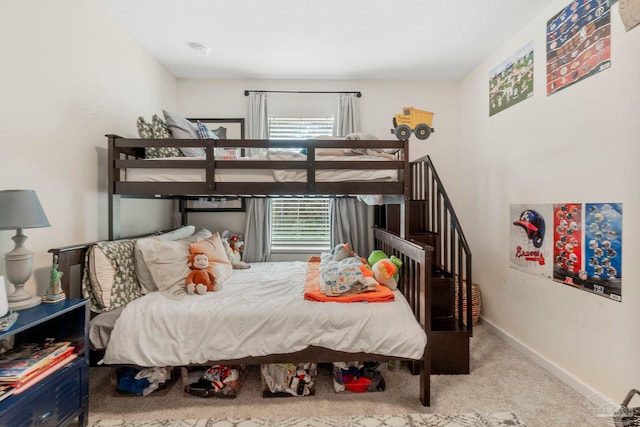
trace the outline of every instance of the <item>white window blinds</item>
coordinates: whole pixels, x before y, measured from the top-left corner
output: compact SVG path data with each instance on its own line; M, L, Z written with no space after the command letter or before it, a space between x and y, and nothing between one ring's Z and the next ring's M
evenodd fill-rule
M281 139L285 140L306 139L314 138L319 135L332 135L334 119L333 116L313 116L307 117L291 115L285 116L273 116L269 118L269 129L270 139Z
M302 249L325 250L329 248L330 242L330 229L329 206L330 200L326 198L295 198L277 198L272 200L272 249Z

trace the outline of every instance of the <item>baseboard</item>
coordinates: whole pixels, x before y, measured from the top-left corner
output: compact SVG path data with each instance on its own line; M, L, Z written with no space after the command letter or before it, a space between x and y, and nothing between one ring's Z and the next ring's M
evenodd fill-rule
M489 320L481 316L480 318L481 324L486 325L487 329L507 342L528 358L546 370L554 376L575 390L583 396L596 407L610 405L615 401L606 397L565 370L497 326Z

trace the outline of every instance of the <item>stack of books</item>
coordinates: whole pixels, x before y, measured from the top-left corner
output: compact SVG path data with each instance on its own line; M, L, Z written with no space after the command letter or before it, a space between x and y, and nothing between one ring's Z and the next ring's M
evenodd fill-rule
M58 342L34 343L21 344L0 355L0 401L13 394L18 394L48 375L67 364L77 357L71 342Z

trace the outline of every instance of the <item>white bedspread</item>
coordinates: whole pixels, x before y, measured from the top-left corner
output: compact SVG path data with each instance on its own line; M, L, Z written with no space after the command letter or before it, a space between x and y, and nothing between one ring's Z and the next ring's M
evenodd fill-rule
M362 352L417 359L421 359L426 343L426 335L415 319L404 297L396 290L396 301L384 303L325 303L306 301L303 296L307 262L275 262L254 264L248 270L234 270L233 274L223 285L223 290L203 295L188 295L178 300L168 298L159 292L152 292L130 303L123 311L115 325L104 358L105 363L112 364L122 363L143 366L175 366L204 363L208 361L295 352L312 345L347 352Z

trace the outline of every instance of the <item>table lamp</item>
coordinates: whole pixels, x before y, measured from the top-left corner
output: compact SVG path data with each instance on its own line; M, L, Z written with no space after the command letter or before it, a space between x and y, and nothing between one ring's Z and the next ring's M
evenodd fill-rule
M16 244L13 250L5 254L6 279L15 286L14 292L8 295L8 303L9 309L18 310L29 308L40 304L41 299L33 296L24 290L25 283L32 274L33 254L23 246L27 238L23 233L23 228L35 228L46 227L50 225L36 194L34 190L5 190L0 192L0 230L16 229L16 235L12 238Z

